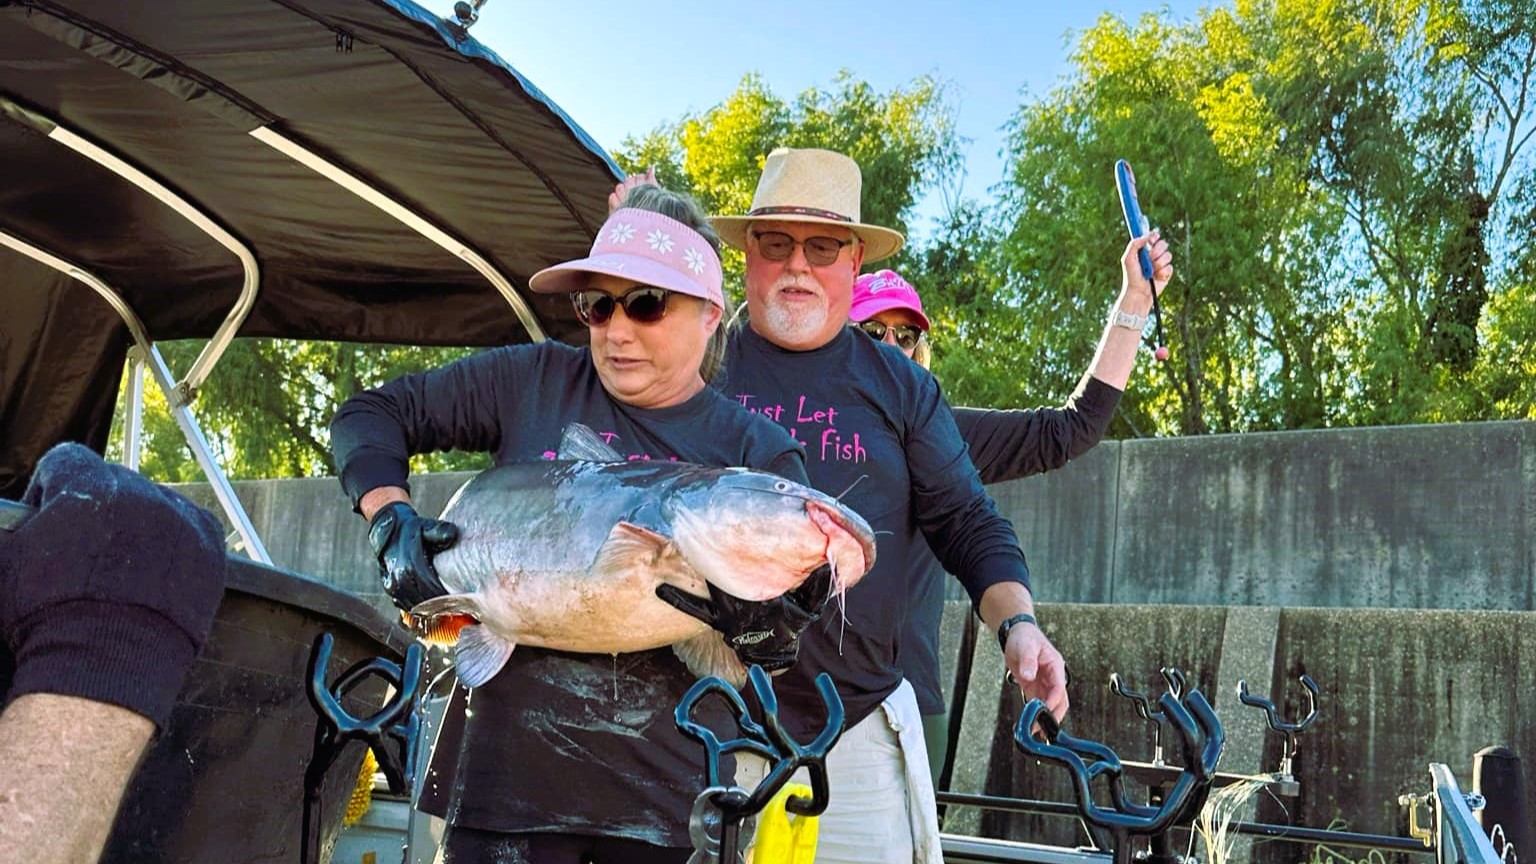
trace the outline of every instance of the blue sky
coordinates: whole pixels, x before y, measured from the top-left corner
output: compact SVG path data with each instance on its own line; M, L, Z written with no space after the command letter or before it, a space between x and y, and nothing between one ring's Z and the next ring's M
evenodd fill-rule
M607 150L616 151L624 138L722 102L747 73L758 72L777 95L786 99L811 86L829 86L839 69L846 68L884 92L928 73L950 83L958 112L958 132L972 141L965 149L967 175L961 191L967 197L988 198L987 189L1003 178L1003 126L1026 97L1046 94L1070 68L1069 55L1074 38L1106 12L1131 21L1148 12L1166 11L1179 20L1194 18L1200 7L1223 4L1188 0L953 0L949 3L898 0L759 5L677 0L643 3L606 0L488 0L471 32L539 87ZM920 207L918 231L923 218L942 212L938 199L932 198ZM452 0L418 0L436 13L450 14Z

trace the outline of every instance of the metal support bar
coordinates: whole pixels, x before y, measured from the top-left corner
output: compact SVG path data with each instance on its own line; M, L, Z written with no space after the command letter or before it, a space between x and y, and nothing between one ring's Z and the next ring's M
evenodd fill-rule
M124 321L138 349L147 360L149 370L165 394L173 415L184 434L195 458L201 466L223 509L241 537L244 551L255 560L271 565L272 561L223 471L213 459L210 447L186 401L180 398L177 386L169 370L148 335L142 322L117 291L95 275L26 241L0 230L0 243L86 285L108 302Z
M1390 835L1371 834L1310 828L1296 826L1234 821L1228 824L1228 830L1235 833L1278 840L1312 844L1323 844L1333 847L1345 847L1388 850L1399 852L1429 854L1430 850L1417 839Z
M506 277L466 242L448 233L360 178L267 125L253 130L248 134L353 193L466 263L491 283L510 305L534 342L543 342L546 337L540 324L525 300Z
M1111 864L1111 856L1106 852L1058 847L1031 843L940 833L940 840L944 863L949 864Z
M1015 798L965 793L943 792L935 792L937 803L954 806L972 806L982 809L1010 812L1079 817L1081 812L1075 803Z
M86 138L66 128L57 120L0 95L0 112L98 164L154 197L234 254L242 266L243 278L241 293L221 324L174 390L179 396L173 401L190 402L229 345L254 305L260 280L259 268L252 250L195 205L140 169Z
M128 403L125 407L124 436L124 463L130 470L139 471L142 431L142 419L144 403L143 381L147 358L136 343L128 352L128 378L127 397Z
M1467 795L1462 793L1449 767L1441 763L1431 763L1429 769L1433 785L1437 858L1440 864L1500 864L1501 857L1494 849L1489 838L1473 816ZM1474 796L1478 799L1477 808L1482 806L1480 796Z

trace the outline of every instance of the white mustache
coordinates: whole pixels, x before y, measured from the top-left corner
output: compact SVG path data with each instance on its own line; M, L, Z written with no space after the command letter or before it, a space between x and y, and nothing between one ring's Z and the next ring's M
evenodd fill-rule
M810 292L823 299L825 295L821 286L812 281L798 276L781 276L773 285L773 292L777 293L790 288L794 288Z

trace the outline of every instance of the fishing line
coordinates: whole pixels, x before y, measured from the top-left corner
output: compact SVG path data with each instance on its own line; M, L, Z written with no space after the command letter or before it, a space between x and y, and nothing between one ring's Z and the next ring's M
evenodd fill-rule
M1228 861L1236 836L1229 836L1230 824L1240 810L1258 791L1267 787L1269 778L1259 775L1254 775L1228 786L1217 789L1211 793L1199 815L1195 831L1191 831L1186 855L1192 859L1197 834L1204 845L1207 860L1211 864L1224 864Z

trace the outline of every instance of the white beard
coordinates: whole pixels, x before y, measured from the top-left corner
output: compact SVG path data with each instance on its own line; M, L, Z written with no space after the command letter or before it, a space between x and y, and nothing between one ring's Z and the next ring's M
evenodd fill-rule
M770 304L763 317L763 322L767 329L778 339L788 342L804 342L821 332L826 323L827 315L825 308L805 310L790 310L778 304Z
M817 336L826 327L828 316L824 293L819 286L801 284L793 279L785 279L767 295L766 306L759 317L757 310L753 310L753 317L758 320L774 340L789 343L803 343ZM823 301L822 305L812 308L791 307L780 301L780 290L795 284L812 291Z

